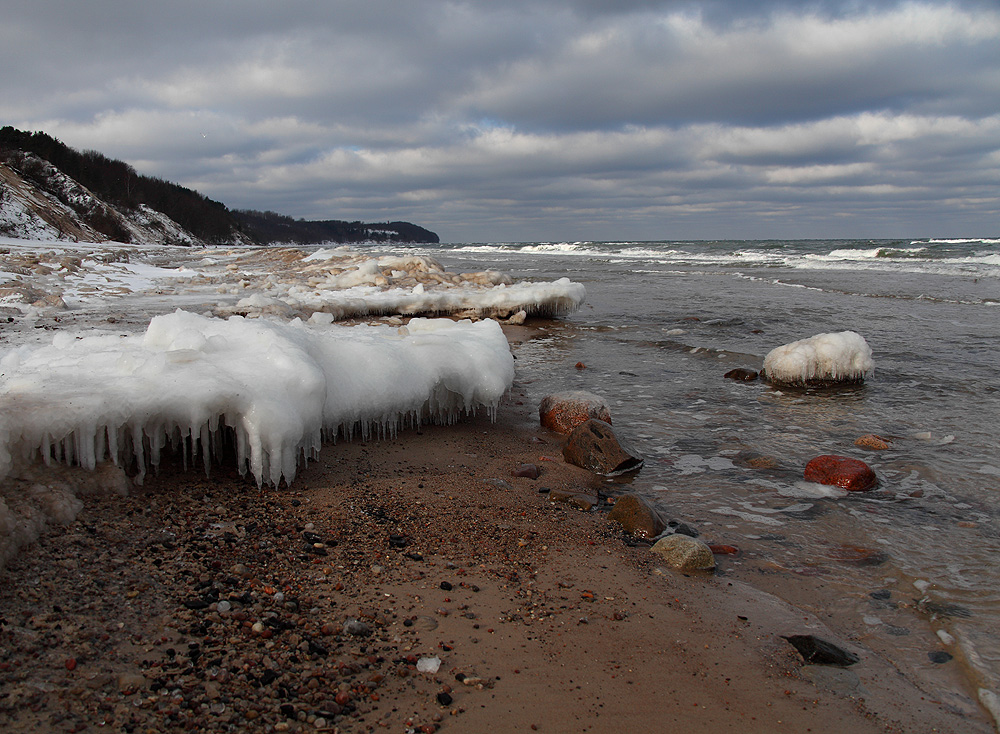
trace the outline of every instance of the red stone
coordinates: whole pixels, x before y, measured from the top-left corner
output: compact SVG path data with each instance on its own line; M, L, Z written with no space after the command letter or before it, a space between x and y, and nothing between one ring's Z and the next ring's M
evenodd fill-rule
M545 396L539 406L540 425L558 433L569 434L579 425L592 418L596 418L610 424L611 416L605 401L597 395L582 391L570 391Z
M849 491L867 491L873 489L877 484L878 480L873 470L862 461L838 455L822 455L811 460L805 467L804 476L805 480L822 484L838 486Z
M709 547L713 554L718 555L735 555L739 554L739 549L735 546L724 544L710 544Z
M69 671L73 671L77 666L77 662L75 658L68 658L65 662L65 668Z

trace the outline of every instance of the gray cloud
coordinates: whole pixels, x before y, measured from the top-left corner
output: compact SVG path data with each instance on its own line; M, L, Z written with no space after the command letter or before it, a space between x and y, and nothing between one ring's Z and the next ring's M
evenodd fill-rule
M152 5L103 0L82 4L38 0L7 11L0 32L0 61L11 73L0 101L0 123L47 131L77 148L92 148L130 161L141 171L178 181L237 207L271 209L309 218L412 219L454 240L888 235L949 234L997 233L1000 160L1000 10L990 2L766 2L682 2L575 0L496 3L483 0L346 0L338 3L180 0Z

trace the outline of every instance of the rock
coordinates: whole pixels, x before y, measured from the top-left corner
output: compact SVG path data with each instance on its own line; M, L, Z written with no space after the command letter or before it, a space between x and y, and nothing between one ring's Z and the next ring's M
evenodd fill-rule
M521 477L525 477L533 480L539 478L541 471L537 465L533 464L522 464L512 471L512 476Z
M149 683L143 674L136 672L125 672L120 674L117 681L119 690L123 692L134 692L145 688Z
M654 538L665 530L666 524L658 512L647 500L636 494L627 494L618 498L608 516L608 522L617 522L627 534L639 537Z
M618 439L611 425L602 420L590 419L576 427L569 436L563 451L564 458L567 462L605 476L614 476L640 469L644 460L633 450Z
M592 495L580 492L576 492L571 490L557 490L549 490L549 500L554 503L563 503L568 504L581 510L587 512L591 511L597 504L597 498Z
M713 554L718 555L739 555L739 547L726 544L710 544L709 547Z
M371 635L372 631L369 625L354 618L349 618L344 624L342 629L345 635L359 636L363 637Z
M873 470L862 461L838 455L821 455L809 461L805 468L804 475L805 480L821 484L838 486L849 491L867 491L874 488L879 483Z
M832 665L844 667L857 663L860 658L855 654L845 650L832 643L812 635L781 636L793 645L807 663L819 665Z
M761 373L763 377L774 384L790 386L831 386L863 383L865 376L873 370L872 351L863 337L852 330L843 332L819 334L775 348L766 355Z
M867 434L860 437L853 442L855 446L872 450L884 450L889 448L889 442L883 438L874 434Z
M716 565L714 556L710 548L705 543L685 535L674 534L660 539L652 546L651 550L664 558L667 564L678 571L713 571Z
M756 371L744 368L735 368L724 374L724 378L742 381L755 381L758 377L758 372Z
M581 424L592 418L598 419L610 424L612 422L609 408L602 398L592 393L584 391L568 391L545 396L539 406L539 418L542 426L559 433L568 434Z

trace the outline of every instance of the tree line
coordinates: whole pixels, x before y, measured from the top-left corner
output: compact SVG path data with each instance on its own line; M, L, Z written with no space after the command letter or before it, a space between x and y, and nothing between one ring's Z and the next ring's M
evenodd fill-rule
M195 191L159 178L140 174L130 165L92 150L79 152L44 132L25 132L6 125L0 129L0 159L44 189L50 190L49 182L39 167L31 165L28 153L43 159L91 191L98 198L122 211L135 211L143 204L167 216L195 236L208 243L226 244L240 237L258 244L283 243L309 244L331 241L439 242L437 235L421 227L405 222L373 224L335 220L315 221L297 220L275 213L249 210L231 211L226 206ZM107 211L88 212L88 223L113 239L128 238L128 233L115 224Z

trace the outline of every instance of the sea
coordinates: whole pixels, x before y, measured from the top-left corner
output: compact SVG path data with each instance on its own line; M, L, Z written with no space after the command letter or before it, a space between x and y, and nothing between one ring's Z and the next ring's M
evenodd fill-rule
M469 243L353 246L355 250L435 257L449 272L504 271L517 280L547 282L566 277L587 287L582 308L557 319L537 319L533 336L513 345L517 375L510 399L534 408L546 394L575 389L591 391L608 401L616 433L645 459L639 472L608 480L608 495L635 491L650 500L678 527L734 552L720 556L716 581L737 580L777 596L818 617L857 652L884 657L935 700L964 712L985 705L1000 722L1000 362L1000 238L959 239ZM269 267L248 259L230 264L227 254L157 247L64 245L38 269L30 259L8 271L26 279L32 299L61 294L69 308L21 319L7 318L3 337L36 344L53 340L51 329L97 327L111 333L144 330L151 316L180 307L199 312L245 296L244 270ZM874 368L863 383L835 388L790 388L724 378L734 367L758 370L772 348L818 334L847 330L861 334L873 352ZM842 455L868 462L880 480L875 491L849 494L804 481L804 465L823 453ZM3 240L13 257L27 248L44 253L51 245ZM881 437L888 446L877 451L854 443L867 434Z
M608 401L616 431L646 459L635 476L609 481L609 490L638 492L708 542L733 546L739 553L720 557L720 575L742 579L815 614L845 638L888 658L946 704L967 707L969 690L990 708L1000 683L1000 238L965 239L464 243L398 248L434 256L452 271L493 268L530 281L568 277L587 286L583 309L545 325L544 335L517 346L518 392L532 405L551 392L582 388ZM759 370L769 350L815 334L847 330L861 334L873 350L874 370L861 386L795 389L723 378L734 367ZM868 493L832 494L802 478L807 461L825 453L865 460L880 478L877 490ZM889 448L873 451L854 444L869 433L884 438Z

